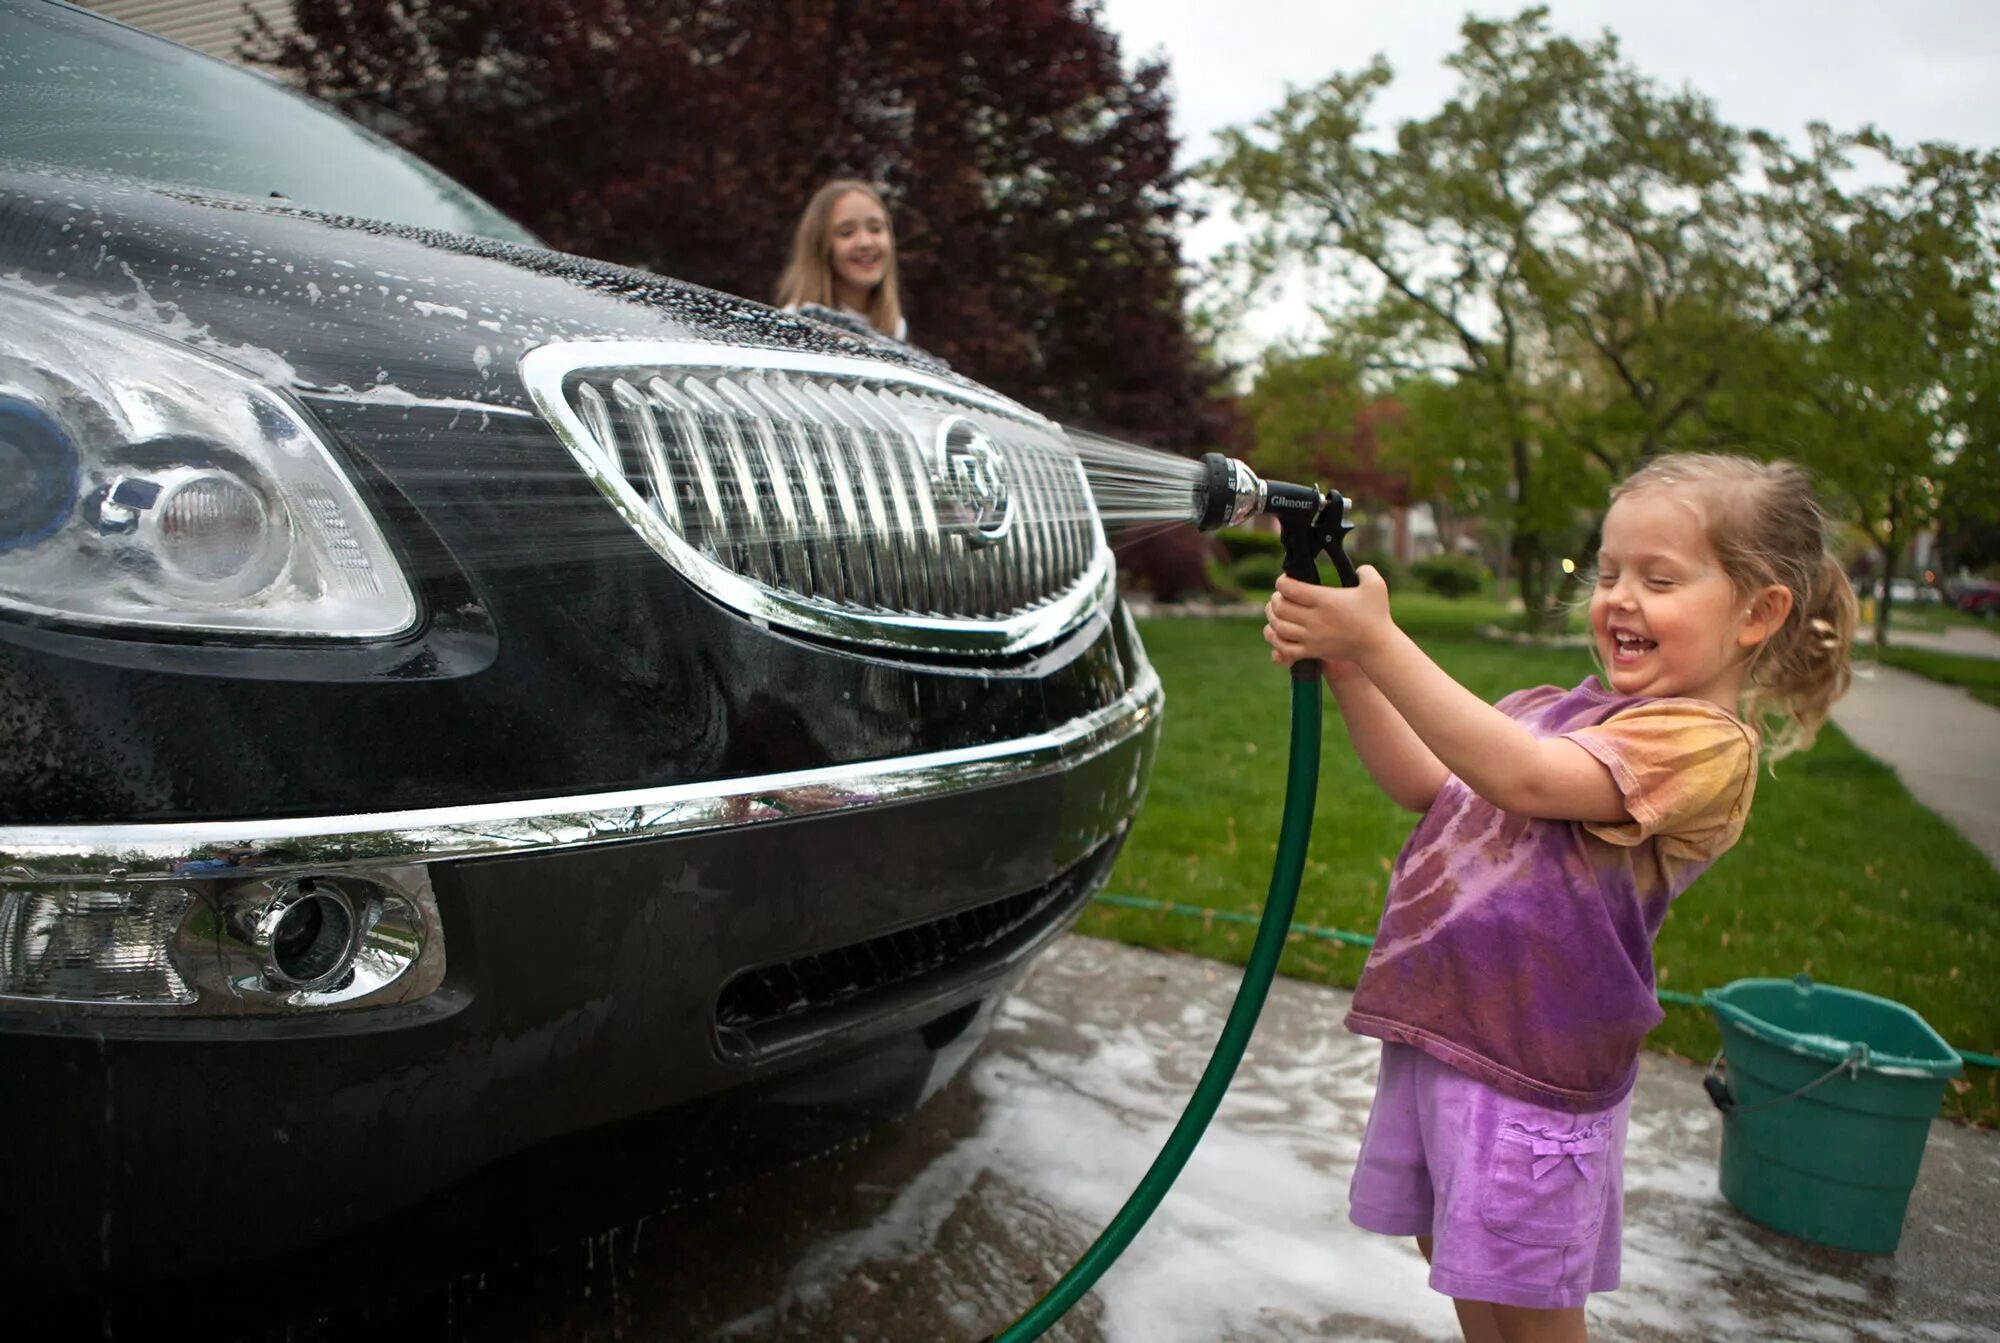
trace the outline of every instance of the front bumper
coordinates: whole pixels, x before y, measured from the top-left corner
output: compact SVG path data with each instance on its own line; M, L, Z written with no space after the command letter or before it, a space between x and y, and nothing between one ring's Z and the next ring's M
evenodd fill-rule
M802 1131L835 1114L880 1118L927 1095L969 1051L997 998L1101 883L1142 795L1159 726L1160 689L1149 668L1136 668L1132 689L1110 706L1047 734L994 746L692 788L369 818L0 831L0 883L225 882L260 876L420 868L428 877L445 944L443 972L433 992L359 1008L186 1016L0 1001L0 1137L12 1161L2 1263L41 1286L166 1273L275 1254L375 1222L517 1152L640 1116L763 1094ZM720 1141L692 1144L659 1171L669 1183L718 1180L741 1154Z

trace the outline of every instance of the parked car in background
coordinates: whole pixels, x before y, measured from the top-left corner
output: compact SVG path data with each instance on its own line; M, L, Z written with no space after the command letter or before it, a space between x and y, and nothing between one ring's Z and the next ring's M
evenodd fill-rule
M347 122L245 71L48 0L0 0L0 998L0 1140L9 1152L3 1260L10 1281L41 1288L230 1266L230 1284L330 1236L393 1224L439 1191L561 1140L590 1141L646 1119L684 1119L618 1177L685 1189L911 1108L963 1063L1010 984L1099 887L1142 800L1162 692L1123 608L1086 478L1061 427L924 357L676 281L548 251L471 193Z
M2000 581L1981 579L1948 580L1945 590L1946 599L1958 610L1974 615L1991 616L2000 613Z
M1906 579L1890 579L1889 590L1892 603L1921 605L1936 604L1943 600L1943 595L1935 585Z

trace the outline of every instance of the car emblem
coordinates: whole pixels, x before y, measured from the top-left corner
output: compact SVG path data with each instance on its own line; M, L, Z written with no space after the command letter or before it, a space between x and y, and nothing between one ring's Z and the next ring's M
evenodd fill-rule
M953 415L938 426L935 438L938 498L945 515L941 521L973 545L990 545L1005 539L1013 519L1013 501L1007 478L1006 463L989 434L971 419Z

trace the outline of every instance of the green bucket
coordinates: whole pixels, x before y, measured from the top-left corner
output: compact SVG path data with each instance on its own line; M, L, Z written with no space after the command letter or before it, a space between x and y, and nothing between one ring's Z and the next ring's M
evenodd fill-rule
M1856 991L1816 984L1803 975L1794 980L1745 979L1702 995L1720 1027L1724 1047L1706 1083L1725 1115L1720 1190L1740 1211L1763 1225L1816 1243L1865 1253L1894 1253L1931 1125L1939 1112L1944 1082L1963 1071L1960 1057L1918 1014L1902 1004Z

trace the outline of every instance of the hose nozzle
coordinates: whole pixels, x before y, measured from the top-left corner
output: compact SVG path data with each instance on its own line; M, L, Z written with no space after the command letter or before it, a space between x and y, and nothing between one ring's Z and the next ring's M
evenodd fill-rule
M1323 552L1331 559L1343 587L1354 587L1359 577L1344 549L1345 536L1353 529L1348 520L1348 502L1339 492L1286 482L1266 482L1240 460L1211 453L1204 455L1205 483L1196 522L1198 530L1211 531L1221 526L1239 524L1259 512L1269 512L1279 520L1284 553L1283 573L1302 582L1319 584L1318 557ZM1318 682L1322 665L1315 659L1302 659L1290 667L1294 682Z
M1211 451L1200 458L1205 474L1196 526L1199 531L1212 531L1224 526L1238 526L1256 513L1263 511L1268 498L1268 485L1242 461Z
M1241 460L1209 452L1201 460L1205 475L1199 498L1200 505L1195 524L1198 530L1211 531L1223 526L1238 526L1257 513L1270 512L1281 520L1302 515L1308 520L1316 518L1331 501L1339 503L1344 518L1345 502L1337 493L1323 494L1314 486L1264 480Z
M1285 543L1285 572L1304 581L1317 582L1316 558L1323 550L1332 560L1344 586L1353 586L1358 580L1344 549L1344 538L1352 528L1347 519L1348 501L1338 492L1287 482L1265 481L1242 461L1211 452L1201 459L1205 474L1196 523L1198 530L1211 531L1226 525L1239 525L1255 514L1268 512L1279 520Z

